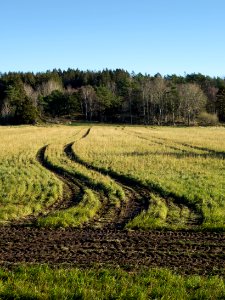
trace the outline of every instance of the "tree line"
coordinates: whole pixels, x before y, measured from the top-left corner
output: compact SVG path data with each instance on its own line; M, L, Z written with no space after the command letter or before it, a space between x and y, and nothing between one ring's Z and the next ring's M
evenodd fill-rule
M37 122L61 118L67 118L73 120L78 120L120 123L169 125L182 124L190 125L198 123L213 125L218 121L225 122L225 80L221 78L211 77L200 74L190 74L183 76L171 75L163 76L159 74L151 75L130 73L122 69L95 71L83 71L76 69L69 69L65 71L53 69L55 70L38 73L26 72L9 72L0 74L0 124L33 124Z

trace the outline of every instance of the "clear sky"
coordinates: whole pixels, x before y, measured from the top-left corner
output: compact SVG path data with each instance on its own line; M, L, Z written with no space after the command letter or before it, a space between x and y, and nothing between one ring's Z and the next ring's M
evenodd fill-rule
M95 70L123 68L129 71L147 73L153 75L158 72L163 75L170 74L184 75L186 73L200 73L212 76L225 76L225 0L92 0L10 0L1 2L0 7L1 12L0 23L0 72L15 71L45 71L49 69L58 68L64 70L68 68L78 68L82 70Z

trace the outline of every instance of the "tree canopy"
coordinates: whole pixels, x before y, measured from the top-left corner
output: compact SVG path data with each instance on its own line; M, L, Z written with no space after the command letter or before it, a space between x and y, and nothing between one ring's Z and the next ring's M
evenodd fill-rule
M159 74L154 75L130 73L122 69L95 71L83 71L76 69L69 69L65 71L53 69L53 70L35 74L31 72L25 73L19 72L0 73L0 124L32 124L41 119L67 117L74 119L79 118L88 121L97 121L148 124L195 124L201 112L218 116L220 122L225 122L225 80L221 78L213 78L200 74L189 74L185 76L169 75L163 77Z

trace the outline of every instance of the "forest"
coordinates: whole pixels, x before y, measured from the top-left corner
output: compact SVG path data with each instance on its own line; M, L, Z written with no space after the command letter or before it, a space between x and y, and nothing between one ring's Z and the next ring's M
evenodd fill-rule
M163 76L159 73L154 75L130 73L122 69L111 70L107 69L100 71L84 71L76 69L69 69L65 71L56 69L49 71L36 73L30 72L16 72L0 73L0 125L19 124L36 124L40 122L56 121L61 119L73 121L82 121L116 123L168 125L214 125L225 122L225 78L211 77L196 73L183 76L171 75Z

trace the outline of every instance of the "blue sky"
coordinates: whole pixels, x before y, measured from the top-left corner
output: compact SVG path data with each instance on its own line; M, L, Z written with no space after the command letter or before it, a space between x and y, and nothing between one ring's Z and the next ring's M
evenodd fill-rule
M1 10L0 25L1 30L0 41L0 72L15 71L44 71L55 68L65 69L69 68L78 68L84 70L95 70L123 68L129 71L147 73L153 75L158 72L164 75L169 74L181 75L199 72L206 75L225 77L225 71L225 0L115 0L111 1L95 0L66 0L62 1L56 0L9 0L2 1L0 6Z

